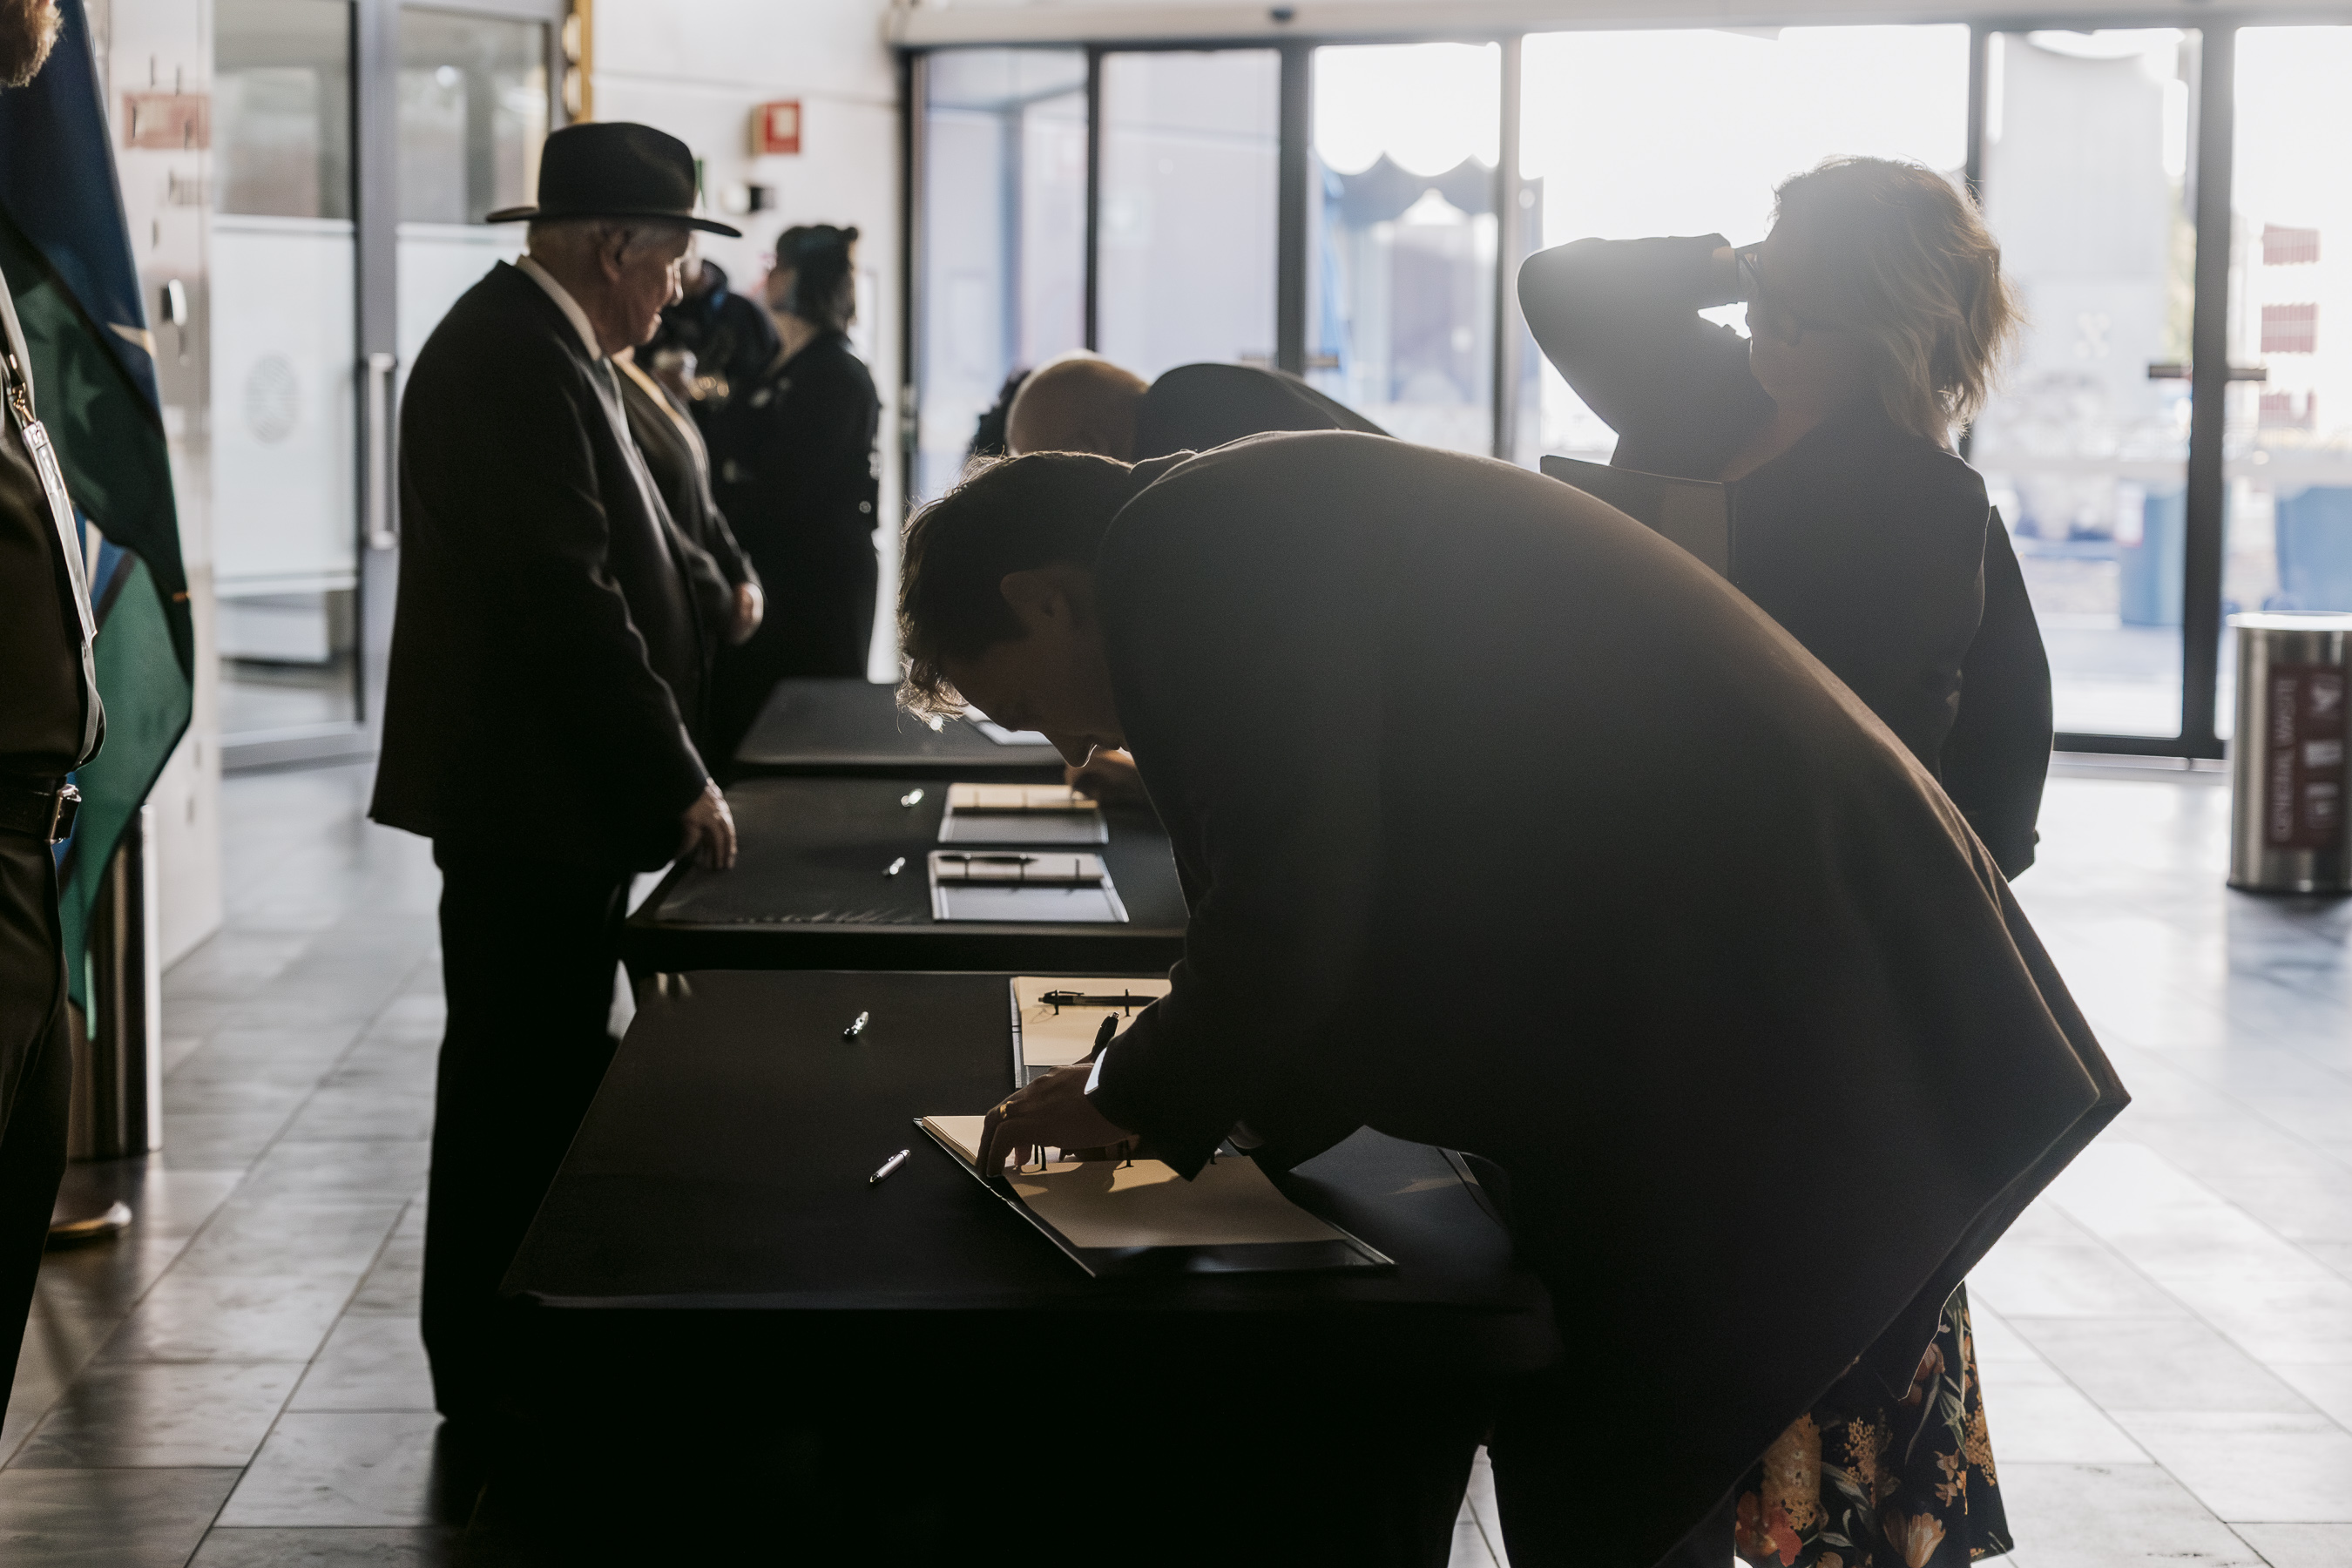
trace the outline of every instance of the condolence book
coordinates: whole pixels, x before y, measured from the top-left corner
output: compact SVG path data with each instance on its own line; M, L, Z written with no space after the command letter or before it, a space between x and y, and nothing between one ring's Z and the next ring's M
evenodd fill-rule
M1108 842L1108 827L1099 803L1067 786L957 783L950 785L946 811L939 833L939 842L1034 845L1074 845Z
M918 1124L937 1144L1091 1275L1276 1272L1392 1267L1392 1261L1368 1245L1290 1202L1251 1158L1221 1152L1189 1183L1159 1160L1059 1161L991 1176L975 1164L984 1116L924 1116Z
M1722 483L1654 474L1548 454L1540 459L1539 471L1600 500L1632 517L1690 553L1725 579L1737 581L1737 508L1734 489Z
M1110 1020L1114 1031L1124 1029L1135 1012L1169 993L1170 982L1164 978L1042 977L1015 975L1010 982L1014 1083L1024 1085L1056 1068L1089 1059L1103 1037L1104 1020Z

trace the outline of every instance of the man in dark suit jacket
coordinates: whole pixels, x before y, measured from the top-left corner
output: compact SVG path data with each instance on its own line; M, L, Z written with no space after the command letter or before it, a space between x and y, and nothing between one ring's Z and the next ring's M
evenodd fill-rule
M1229 1135L1284 1162L1328 1145L1358 1126L1484 1154L1507 1172L1520 1244L1553 1289L1566 1358L1536 1395L1515 1403L1493 1443L1507 1537L1515 1563L1654 1563L1856 1359L1901 1391L1968 1267L2124 1100L2111 1071L1990 858L1932 779L1838 680L1748 600L1674 546L1591 498L1505 464L1345 433L1265 436L1195 458L1135 466L1051 453L1001 463L923 511L909 529L901 608L913 706L976 702L1003 723L1043 730L1073 763L1097 746L1129 744L1174 847L1192 913L1171 990L1087 1066L1041 1078L990 1113L983 1166L1020 1145L1099 1149L1134 1133L1188 1176Z
M631 876L688 853L731 865L735 836L727 806L690 735L703 699L708 643L690 584L698 573L632 440L611 353L645 342L676 292L689 226L736 232L693 216L693 162L684 143L647 127L615 122L571 126L550 136L542 154L539 207L492 216L530 218L529 252L518 266L499 265L455 304L419 354L404 399L401 481L403 557L374 819L432 837L445 882L440 914L448 1018L439 1068L426 1229L423 1328L442 1413L474 1424L494 1417L492 1310L496 1289L608 1061L619 924Z

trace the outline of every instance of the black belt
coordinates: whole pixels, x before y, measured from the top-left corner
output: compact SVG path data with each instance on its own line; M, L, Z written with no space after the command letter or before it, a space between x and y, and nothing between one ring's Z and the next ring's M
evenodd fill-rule
M44 843L55 844L71 835L82 796L70 783L0 778L0 832L33 837Z

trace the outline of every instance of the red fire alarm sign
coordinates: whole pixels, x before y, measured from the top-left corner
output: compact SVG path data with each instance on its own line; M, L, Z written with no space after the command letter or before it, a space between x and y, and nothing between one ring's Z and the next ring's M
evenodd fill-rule
M752 143L754 155L797 155L801 150L802 116L800 100L787 100L761 104L754 111Z

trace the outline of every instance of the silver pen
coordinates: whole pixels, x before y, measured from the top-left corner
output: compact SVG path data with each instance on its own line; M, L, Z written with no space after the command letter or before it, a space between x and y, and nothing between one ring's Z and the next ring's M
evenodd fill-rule
M902 1149L883 1163L869 1179L869 1184L877 1184L891 1174L909 1157L910 1150Z
M855 1040L864 1032L869 1021L870 1012L861 1011L855 1020L842 1031L842 1037L845 1041Z

